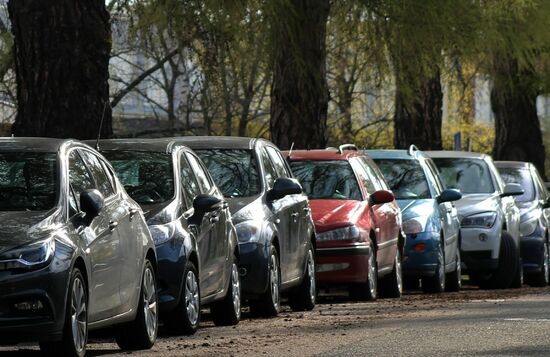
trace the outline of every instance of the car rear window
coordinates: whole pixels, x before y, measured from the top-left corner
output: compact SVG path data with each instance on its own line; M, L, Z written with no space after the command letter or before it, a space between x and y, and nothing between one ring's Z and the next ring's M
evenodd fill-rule
M533 180L528 169L512 168L507 168L499 167L498 170L503 180L506 184L515 183L520 185L524 191L523 195L515 196L515 200L518 202L527 202L535 200L535 189Z
M54 153L40 153L11 152L7 153L0 153L0 211L45 211L55 207L57 180L57 155Z
M299 180L303 187L304 191L310 199L330 199L353 200L362 200L361 192L357 180L357 178L349 162L342 160L334 160L330 161L291 161L290 165L295 176Z
M225 197L248 197L258 195L261 188L257 161L253 154L252 150L238 149L202 149L195 151L207 167L214 181Z
M385 178L396 199L426 199L431 198L431 194L429 188L425 173L420 164L417 160L407 159L374 159Z
M121 182L130 196L139 204L157 204L169 201L174 198L174 177L172 161L172 156L166 153L134 151L107 151L102 153L111 163L117 174Z
M462 193L466 194L487 193L491 193L495 192L493 181L487 164L483 159L453 158L432 158L438 167L442 180L447 188L455 188L460 189Z

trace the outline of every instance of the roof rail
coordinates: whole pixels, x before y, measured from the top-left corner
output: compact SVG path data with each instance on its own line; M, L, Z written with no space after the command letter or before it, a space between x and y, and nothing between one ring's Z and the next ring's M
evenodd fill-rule
M420 151L420 149L413 144L409 146L408 154L411 156L415 156L415 152Z
M340 145L338 148L339 153L342 154L344 150L349 150L358 151L358 149L355 144L342 144L344 145Z

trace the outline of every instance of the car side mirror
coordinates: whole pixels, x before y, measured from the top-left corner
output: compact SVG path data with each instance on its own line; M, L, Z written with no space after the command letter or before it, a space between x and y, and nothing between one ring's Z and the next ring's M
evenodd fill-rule
M392 192L385 190L378 190L371 194L369 199L371 205L378 205L388 203L394 201L395 198Z
M289 178L278 178L275 182L272 189L267 192L267 198L270 202L284 197L288 195L296 194L300 194L303 192L302 187L297 180Z
M457 189L445 189L438 198L438 202L440 203L457 201L461 199L462 197L462 193Z
M518 196L524 194L524 191L520 185L515 183L510 183L505 186L504 191L501 195L501 197L516 196Z
M204 214L205 213L214 211L219 209L222 207L223 203L221 199L217 197L205 194L198 194L193 201L193 207L196 213Z
M104 208L104 198L102 194L96 189L89 189L84 191L80 195L80 207L81 211L85 213L84 222L86 226L90 225L95 217L99 216L100 211Z

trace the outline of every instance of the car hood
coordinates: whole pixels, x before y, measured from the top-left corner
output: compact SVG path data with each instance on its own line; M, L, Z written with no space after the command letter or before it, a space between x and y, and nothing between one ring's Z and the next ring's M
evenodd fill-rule
M500 202L500 197L496 192L491 194L464 194L461 199L455 202L456 207L458 211L459 216L463 217L480 212L494 211L498 209Z
M0 253L23 245L28 244L45 237L52 231L56 229L54 222L54 218L55 214L51 211L22 211L12 212L5 211L0 213Z
M245 221L252 220L263 220L268 219L269 215L269 211L263 202L262 197L264 196L253 196L251 197L242 197L226 198L229 205L230 212L232 212L232 220L235 225Z
M177 219L181 211L177 200L173 200L162 203L149 205L141 205L146 221L148 225L154 225L165 224L173 221Z
M310 206L314 223L317 232L321 233L327 231L350 225L357 221L361 211L361 205L360 201L348 200L312 199L314 200L310 200Z
M396 200L401 210L403 222L404 221L414 217L423 216L429 216L433 215L434 211L434 199L417 199L413 200L405 199L400 200Z

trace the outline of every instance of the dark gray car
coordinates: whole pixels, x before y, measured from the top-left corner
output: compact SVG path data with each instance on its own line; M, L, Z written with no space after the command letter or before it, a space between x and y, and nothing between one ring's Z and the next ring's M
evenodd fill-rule
M241 313L241 299L240 278L238 273L239 249L236 233L227 204L200 159L187 147L171 139L100 140L99 149L110 161L129 194L142 206L152 235L156 245L159 264L159 294L161 318L172 331L187 334L193 334L199 326L201 306L210 305L214 322L218 325L234 325L239 322Z
M295 310L309 310L314 308L316 295L315 280L315 234L308 201L299 184L294 178L288 165L275 145L266 140L234 137L189 137L179 139L194 150L204 162L229 203L239 240L240 250L240 272L243 283L243 294L248 299L252 313L263 316L276 316L280 308L280 296L282 292L287 293L291 308Z
M81 356L85 355L88 330L116 325L116 340L122 349L143 349L152 347L156 339L157 329L156 256L153 242L140 208L128 195L116 177L112 168L103 157L87 145L71 140L28 138L0 139L0 342L39 341L41 348L49 354L68 356Z

